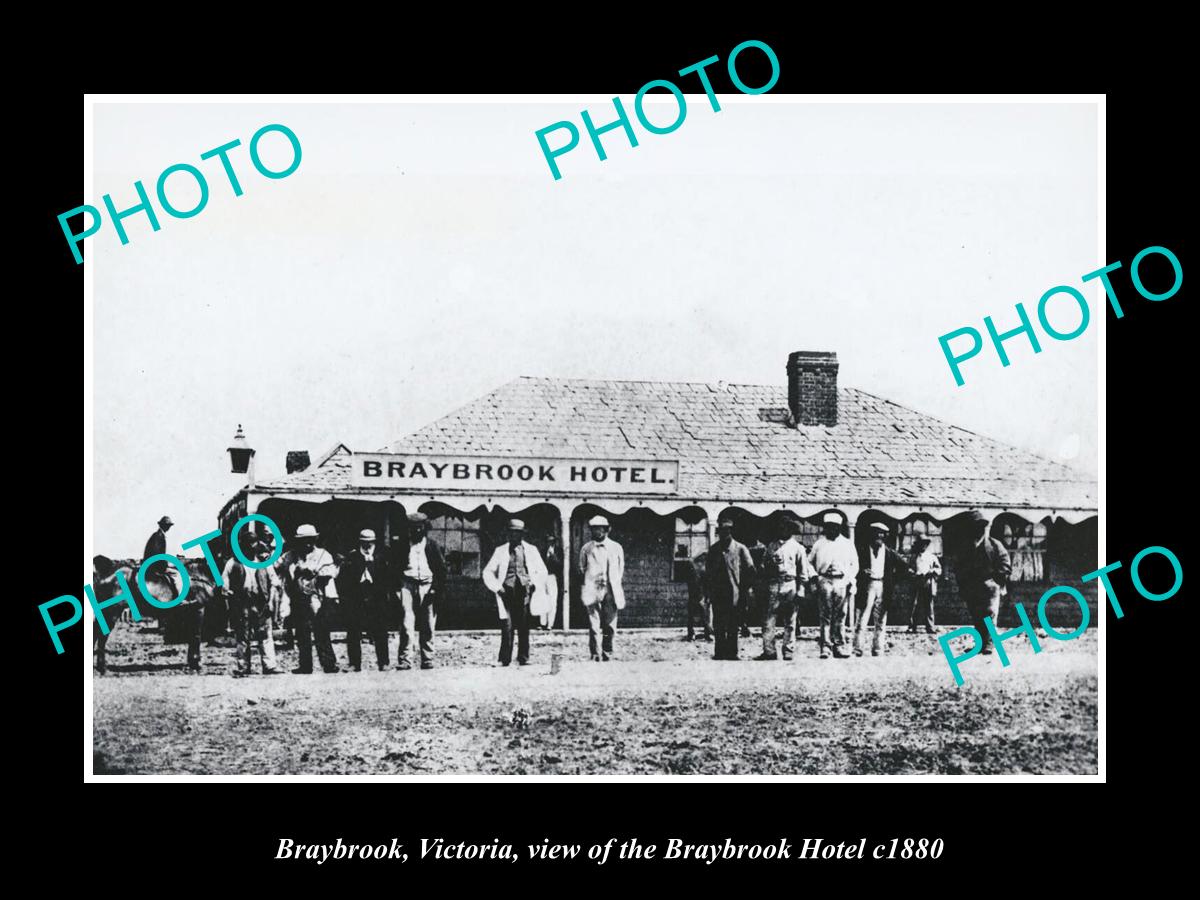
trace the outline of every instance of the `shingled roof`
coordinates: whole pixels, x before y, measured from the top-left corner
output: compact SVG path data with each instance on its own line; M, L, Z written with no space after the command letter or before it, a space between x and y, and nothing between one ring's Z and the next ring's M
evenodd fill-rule
M679 460L678 496L689 498L782 502L820 498L830 505L849 504L1096 510L1096 482L1091 476L854 388L839 387L837 426L790 426L786 385L728 385L635 381L581 380L524 377L512 381L384 449L399 453ZM348 454L338 452L316 468L259 485L259 490L352 492Z

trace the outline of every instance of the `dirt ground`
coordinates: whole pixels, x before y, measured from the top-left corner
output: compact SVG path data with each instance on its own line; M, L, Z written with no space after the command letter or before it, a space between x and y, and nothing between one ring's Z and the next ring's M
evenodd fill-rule
M233 646L205 646L203 674L185 674L185 647L164 645L152 625L120 626L109 645L109 675L93 675L95 774L790 774L1094 774L1097 769L1097 632L1066 642L1044 640L1037 656L1024 638L1011 643L1009 668L996 657L977 657L963 664L964 686L958 688L934 638L891 630L889 651L882 657L819 660L815 629L803 629L794 662L753 662L762 645L756 637L741 639L741 662L714 662L711 643L686 643L680 628L618 632L616 659L605 664L588 662L586 632L534 634L531 666L497 668L498 633L444 632L436 635L437 668L376 672L373 647L363 642L364 672L233 679ZM551 653L564 654L561 672L550 675ZM280 653L281 669L295 667L295 652ZM346 647L335 634L335 651L345 664Z

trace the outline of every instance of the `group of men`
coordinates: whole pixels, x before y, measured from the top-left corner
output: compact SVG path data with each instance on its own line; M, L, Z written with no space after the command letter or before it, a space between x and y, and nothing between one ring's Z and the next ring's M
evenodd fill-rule
M278 674L273 631L290 611L300 661L293 674L311 674L314 643L320 666L327 674L340 671L332 645L329 622L332 598L337 597L345 630L350 669L361 671L361 640L365 633L374 644L378 669L389 668L389 636L386 619L393 595L400 598L401 614L397 669L411 669L410 642L414 630L419 638L420 668L433 669L438 600L445 595L446 567L441 548L428 537L428 518L417 512L408 518L409 540L382 557L376 551L376 534L368 528L360 532L358 548L338 565L328 551L316 545L319 535L313 525L299 525L288 550L273 567L253 568L231 557L223 573L237 642L237 676L250 673L253 649L257 648L264 674ZM526 525L518 518L508 524L508 541L497 548L481 574L486 587L496 596L500 630L499 665L510 666L515 648L518 666L530 663L530 630L539 619L547 625L557 602L559 565L556 546L551 541L546 558L526 537ZM612 659L618 611L624 607L624 554L621 545L607 537L611 526L603 516L589 520L592 537L580 551L581 596L588 614L590 657L597 662ZM273 548L265 538L247 530L242 533L242 554L259 562L269 559Z
M710 604L714 637L714 660L738 659L738 638L753 589L763 611L762 650L756 660L778 660L777 634L780 621L783 625L782 659L794 659L797 606L807 590L815 591L819 617L819 658L848 658L844 627L856 585L862 584L864 603L853 632L852 650L855 657L864 655L864 636L873 621L871 652L875 657L883 653L888 614L884 587L905 576L915 580L914 600L909 612L909 632L916 632L920 620L929 634L935 633L934 606L941 566L928 538L918 538L910 561L885 544L890 530L883 522L870 525L872 539L862 553L842 532L843 521L839 513L827 513L822 520L822 535L808 552L795 538L796 523L781 520L776 539L763 549L757 561L750 548L733 538L734 521L723 517L718 523L718 538L704 557L704 576L694 580L690 606L697 606L696 589L703 586ZM980 511L970 512L971 541L956 566L958 584L976 628L983 637L983 654L992 654L990 635L982 620L996 617L1012 566L1003 544L988 535L989 521ZM693 613L689 611L689 636L692 632Z
M552 614L557 595L557 584L535 545L525 540L525 523L518 518L509 522L508 542L498 547L482 573L485 586L496 595L501 627L500 665L507 666L511 663L514 631L517 638L517 660L519 665L529 664L529 626L534 616ZM625 559L622 545L609 538L610 524L605 517L596 515L588 523L592 539L581 548L579 563L581 601L588 616L590 660L609 661L613 655L618 613L625 605L623 585Z
M299 658L294 675L313 672L313 646L324 672L340 672L330 636L332 602L336 597L345 629L350 669L360 671L362 635L370 637L380 671L390 667L388 618L393 596L401 601L397 669L412 669L411 642L416 633L421 669L433 669L437 605L445 593L447 568L441 548L430 537L428 516L416 512L408 517L408 540L379 553L372 529L361 530L357 549L338 564L328 550L318 546L319 532L310 524L299 525L287 550L274 566L250 567L232 556L222 574L237 642L237 676L250 674L253 650L257 649L264 675L279 674L273 635L290 611ZM778 627L783 626L782 659L794 659L798 603L808 589L815 592L819 613L819 658L848 657L844 627L856 582L862 584L865 603L853 632L852 653L861 657L867 628L873 619L872 655L882 654L887 616L884 588L901 576L914 578L916 590L908 621L912 632L921 620L927 632L934 633L934 603L941 566L926 537L917 540L911 561L887 546L888 525L871 524L872 540L861 554L843 531L842 516L830 512L823 517L822 535L808 552L796 538L797 524L783 519L771 544L754 550L734 539L732 519L719 519L716 541L702 558L703 575L692 565L688 626L690 640L700 588L708 599L715 660L737 659L739 630L746 637L746 613L752 591L763 609L761 661L778 659ZM536 620L548 624L556 605L561 562L552 543L545 558L527 538L524 521L509 521L507 542L498 547L482 571L483 583L496 598L500 630L499 665L510 666L515 648L518 666L530 663L530 628ZM588 618L590 659L601 662L612 659L619 611L624 608L624 550L610 535L608 519L595 515L588 521L591 537L579 553L580 596ZM959 587L988 655L993 651L984 617L996 617L1012 566L1002 543L988 536L988 519L975 510L970 514L971 542L955 566ZM240 537L243 556L262 563L274 554L269 535L245 529ZM164 515L146 547L146 557L164 552L166 531L174 524Z
M264 675L278 674L273 632L289 614L298 653L298 665L293 674L313 673L313 648L324 673L341 672L332 644L330 628L335 599L345 628L349 669L362 670L362 636L367 634L374 646L377 666L381 671L390 667L390 643L387 620L393 597L399 597L401 616L396 668L412 669L412 637L416 633L421 669L434 667L433 639L436 626L436 599L445 593L446 566L440 546L428 538L428 518L419 512L408 517L408 541L379 554L374 530L364 528L359 534L357 548L339 564L318 542L320 535L315 525L303 524L296 529L289 548L273 566L254 568L231 556L222 575L229 598L229 609L237 641L237 676L250 674L253 648L258 649ZM241 535L243 555L261 563L274 552L267 536L244 530Z

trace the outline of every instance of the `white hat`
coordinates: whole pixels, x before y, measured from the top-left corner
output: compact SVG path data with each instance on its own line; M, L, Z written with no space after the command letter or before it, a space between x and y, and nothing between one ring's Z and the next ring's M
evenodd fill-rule
M318 537L318 531L312 524L302 524L297 529L295 533L295 539L314 538Z
M842 519L841 515L835 512L828 512L824 514L822 522L825 524L829 524L842 525Z
M875 522L870 525L870 529L886 534L890 532L890 528L886 524L879 522Z
M508 528L511 530L525 530L525 523L520 519L514 518L509 521Z
M588 523L589 526L602 526L609 527L609 522L604 516L598 515L591 518Z
M376 540L376 533L371 529L364 529L360 531L359 540L365 542Z

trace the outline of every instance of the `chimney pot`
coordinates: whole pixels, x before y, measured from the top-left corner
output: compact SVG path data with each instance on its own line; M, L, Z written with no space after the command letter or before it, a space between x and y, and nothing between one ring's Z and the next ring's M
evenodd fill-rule
M798 425L812 425L835 426L838 418L837 375L839 366L835 352L797 351L789 355L787 365L789 406L794 422Z

